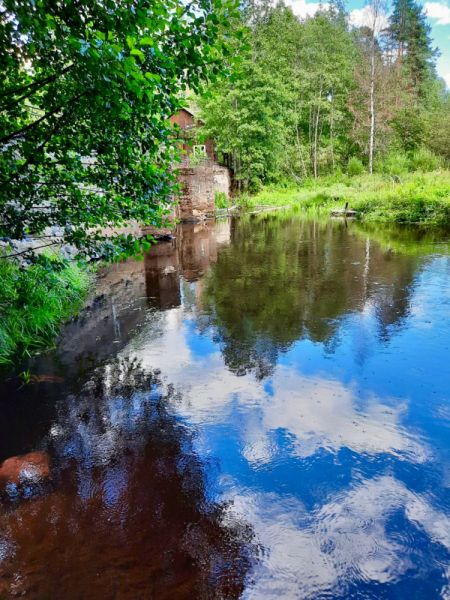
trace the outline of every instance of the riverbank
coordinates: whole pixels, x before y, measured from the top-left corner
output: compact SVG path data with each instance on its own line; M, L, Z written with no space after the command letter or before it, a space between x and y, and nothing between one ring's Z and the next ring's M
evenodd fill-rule
M450 223L450 171L426 173L419 172L403 174L398 178L378 174L370 175L366 174L350 177L342 173L316 180L306 180L302 185L280 186L269 186L253 197L244 196L237 201L248 209L260 206L289 206L318 213L328 213L331 209L342 208L348 201L350 208L356 209L358 218L367 221L401 223Z
M64 262L55 258L48 258L26 269L20 269L18 264L10 260L0 259L0 279L2 283L0 290L0 364L12 363L13 359L31 355L52 346L59 332L61 325L76 313L88 293L90 282L90 275L88 270L73 263Z
M289 206L293 210L307 211L315 215L328 215L331 209L342 208L347 201L350 207L355 209L360 220L367 223L405 223L442 224L450 223L450 170L439 172L402 174L400 180L377 174L372 176L366 174L350 177L341 173L316 180L307 180L304 184L285 187L268 186L260 193L252 197L243 196L230 202L243 206L247 211L260 211L268 207L280 207ZM10 363L15 359L42 351L53 345L62 324L77 312L88 292L90 277L89 272L75 264L58 263L57 270L45 264L35 265L24 271L12 262L0 260L0 276L2 283L0 294L0 364ZM221 205L226 206L226 199L222 199Z

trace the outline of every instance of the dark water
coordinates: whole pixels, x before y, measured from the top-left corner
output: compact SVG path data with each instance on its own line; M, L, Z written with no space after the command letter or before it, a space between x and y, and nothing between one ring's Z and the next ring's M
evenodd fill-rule
M440 229L371 227L355 223L307 220L295 215L278 213L179 228L175 242L156 245L143 261L112 266L101 273L95 295L80 318L67 327L56 352L19 367L42 379L22 388L13 373L0 387L0 461L39 450L50 457L51 476L43 481L28 475L4 490L0 507L0 598L61 599L332 599L337 598L450 599L450 232Z

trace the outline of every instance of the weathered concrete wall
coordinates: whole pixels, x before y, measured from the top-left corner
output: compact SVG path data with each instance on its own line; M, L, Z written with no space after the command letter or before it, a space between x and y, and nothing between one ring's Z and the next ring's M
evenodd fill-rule
M181 168L179 171L178 180L181 185L182 193L178 206L178 218L181 220L188 220L200 218L207 213L212 213L215 209L215 191L223 192L228 196L230 188L230 177L228 168L217 165L210 166L201 166L193 168Z
M213 175L214 191L226 194L227 197L229 197L231 186L231 179L230 170L226 167L215 165L213 167Z

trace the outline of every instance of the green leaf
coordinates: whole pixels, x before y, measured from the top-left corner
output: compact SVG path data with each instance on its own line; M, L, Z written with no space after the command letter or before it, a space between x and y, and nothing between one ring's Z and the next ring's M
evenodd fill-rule
M130 55L137 56L139 57L142 62L145 61L145 56L142 51L141 51L137 49L133 49L132 51L131 49Z
M153 46L154 44L154 42L152 38L147 36L142 38L138 41L138 44L141 46Z

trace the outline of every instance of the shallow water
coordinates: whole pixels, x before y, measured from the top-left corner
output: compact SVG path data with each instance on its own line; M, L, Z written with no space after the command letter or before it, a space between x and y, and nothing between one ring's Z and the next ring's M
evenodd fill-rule
M0 389L0 461L37 450L49 454L51 476L44 481L27 477L5 489L0 506L0 598L61 599L328 599L335 598L450 599L450 231L416 227L368 227L355 222L304 219L293 213L271 213L178 228L174 242L155 245L142 262L131 261L102 270L94 296L79 319L67 327L56 351L20 366L36 377L32 384L23 388L15 374L4 374Z

